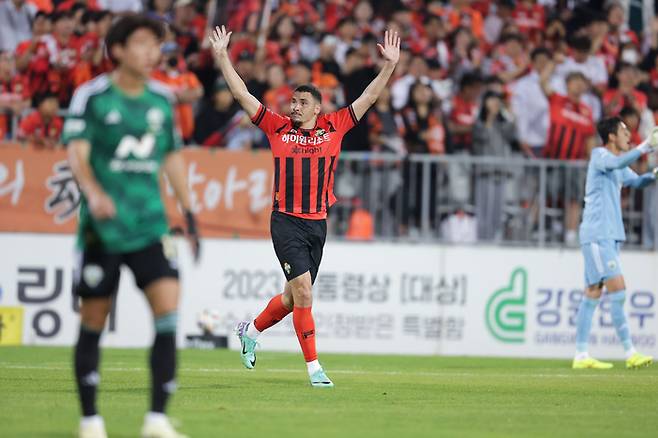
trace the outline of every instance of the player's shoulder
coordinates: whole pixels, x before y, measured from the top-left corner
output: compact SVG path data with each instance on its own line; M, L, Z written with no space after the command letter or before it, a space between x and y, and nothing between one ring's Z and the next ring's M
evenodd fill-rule
M176 100L175 96L170 86L159 80L153 79L149 79L146 85L148 90L153 94L167 100L171 104L175 104Z
M333 122L343 119L348 118L355 124L359 122L354 112L352 105L349 105L329 113L321 114L318 119L319 123L322 120Z
M101 94L110 88L111 82L109 77L107 74L103 74L81 85L75 90L69 108L69 113L74 114L82 114L86 108L89 101L92 97Z
M594 163L594 164L599 160L607 156L607 155L611 155L611 153L608 149L603 146L597 146L592 149L590 156L590 164Z

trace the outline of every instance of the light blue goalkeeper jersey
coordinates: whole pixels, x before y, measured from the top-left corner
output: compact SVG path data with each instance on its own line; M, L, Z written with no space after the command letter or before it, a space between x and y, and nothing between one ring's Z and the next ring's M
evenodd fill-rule
M640 150L634 149L617 157L604 147L598 147L593 149L587 172L585 204L582 221L580 227L580 243L583 244L605 240L625 241L626 237L622 220L621 203L621 188L626 186L638 188L642 188L656 180L652 172L639 176L632 170L628 166L640 158L642 154Z

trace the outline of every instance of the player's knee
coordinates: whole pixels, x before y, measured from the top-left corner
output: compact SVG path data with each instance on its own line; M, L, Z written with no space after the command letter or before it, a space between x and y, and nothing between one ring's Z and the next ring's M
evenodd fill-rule
M585 295L589 298L594 299L598 299L601 297L602 293L602 289L599 287L590 287L585 290Z
M301 282L293 286L293 293L294 305L300 307L307 307L311 305L312 301L312 289L310 283L306 284L306 282Z
M154 317L154 322L155 332L158 334L171 334L176 333L178 318L178 314L176 310Z

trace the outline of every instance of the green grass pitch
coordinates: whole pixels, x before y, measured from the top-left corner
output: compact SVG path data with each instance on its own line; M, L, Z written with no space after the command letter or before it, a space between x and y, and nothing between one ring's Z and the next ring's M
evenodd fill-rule
M307 437L312 438L383 437L591 437L658 436L658 366L634 371L625 370L621 361L610 371L572 371L567 361L322 354L323 365L337 386L333 389L314 389L309 386L301 355L260 351L256 370L248 371L242 368L237 352L184 350L179 355L178 390L170 406L170 415L181 421L181 430L193 437ZM78 407L70 362L72 351L68 348L0 347L0 437L72 437L77 427ZM102 352L102 377L99 406L111 437L137 437L147 405L148 375L147 350L107 349Z

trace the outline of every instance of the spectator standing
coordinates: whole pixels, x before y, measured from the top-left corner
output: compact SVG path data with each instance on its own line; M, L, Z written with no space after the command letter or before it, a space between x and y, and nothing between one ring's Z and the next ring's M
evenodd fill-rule
M218 147L225 146L227 134L238 125L241 116L236 114L239 109L225 81L222 77L215 83L212 94L209 100L204 101L198 114L195 121L195 129L194 138L196 143L203 146Z
M114 15L121 15L129 13L141 13L143 9L143 5L141 0L97 0L99 8L103 10L107 10L111 11Z
M171 24L173 20L173 14L172 10L173 0L149 0L148 5L148 12L145 14L150 18L161 21Z
M549 127L550 118L549 113L549 103L542 89L539 72L543 71L551 58L550 52L544 48L537 48L531 52L531 71L511 85L511 110L516 121L518 139L522 150L529 156L535 157L540 156L546 143Z
M50 67L50 55L45 40L44 36L49 35L52 29L52 16L39 11L35 17L33 24L32 37L19 43L16 49L16 66L19 72L26 75L28 79L31 94L40 94L49 91L48 78L48 74Z
M608 74L603 56L591 54L592 47L592 43L590 38L586 36L577 36L570 41L569 46L572 52L571 56L567 57L555 68L552 86L555 91L561 94L566 94L566 78L573 72L581 72L587 81L586 93L583 96L583 102L590 107L595 121L601 118L602 112L599 96L604 92L608 85Z
M583 73L576 71L569 74L566 79L567 96L561 95L553 91L550 85L550 76L553 65L549 63L542 73L541 78L542 87L549 101L550 109L550 126L548 139L544 154L546 158L568 161L585 159L593 147L595 140L595 128L591 109L582 101L582 97L586 91L588 86L587 80ZM583 194L584 176L580 169L566 168L566 175L556 172L552 172L549 183L549 193L553 196L552 202L561 201L565 204L564 237L565 243L569 245L577 244L577 229L580 217Z
M475 202L478 234L478 239L488 241L499 241L503 238L504 212L505 198L507 186L513 171L503 164L482 164L476 166ZM473 130L473 154L477 156L487 156L499 159L508 159L512 157L512 145L516 138L515 133L516 128L508 113L504 109L504 96L494 92L488 92L483 96L481 109Z
M34 97L34 102L37 109L25 117L21 122L19 128L18 139L39 148L53 149L59 144L63 123L62 118L57 115L59 111L59 105L58 96L52 93Z
M24 76L16 73L14 58L12 54L8 52L0 52L0 141L5 139L10 130L12 118L17 117L30 106L30 93L28 79Z
M13 52L20 41L31 39L31 23L36 11L35 9L24 0L0 0L0 51Z
M472 148L472 130L477 118L479 110L479 101L482 85L482 79L476 74L469 73L464 75L461 80L459 90L452 103L452 108L448 121L448 130L451 139L447 152L452 155L470 155ZM448 167L448 173L451 199L459 205L467 204L471 196L471 170L469 166L461 163L451 163Z
M418 81L412 86L409 104L402 111L402 116L404 127L406 149L408 153L425 154L445 154L445 131L440 111L434 99L432 91L428 84ZM429 221L436 220L437 180L437 164L426 167L421 163L407 161L404 166L403 173L404 188L403 201L403 222L411 231L422 224L421 216L423 212L422 197L423 190L429 190ZM423 173L429 171L429 187L423 187L424 178Z
M177 102L176 109L179 125L183 141L187 144L191 141L194 131L194 118L193 105L196 104L203 95L203 88L196 75L185 68L178 45L173 40L162 44L162 60L159 68L152 73L153 78L165 84L169 87L176 98Z
M285 72L280 64L271 64L267 69L267 79L268 89L264 95L264 103L267 107L280 114L284 114L288 112L289 102L292 95L292 89L286 82Z
M47 74L49 91L58 95L61 107L67 107L73 91L73 82L74 78L72 72L78 60L78 40L74 34L74 22L72 13L69 11L58 12L53 15L53 34L44 36L43 39L49 52L49 70Z

